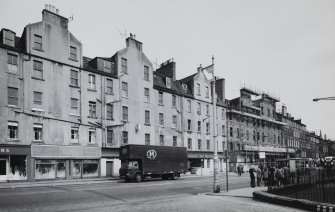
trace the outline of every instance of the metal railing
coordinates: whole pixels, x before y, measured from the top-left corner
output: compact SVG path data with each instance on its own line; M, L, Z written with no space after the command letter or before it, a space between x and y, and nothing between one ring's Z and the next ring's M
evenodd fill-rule
M335 204L335 169L308 169L298 170L297 172L284 175L284 178L277 180L275 176L273 180L269 175L268 184L268 192L274 194L294 198L311 200L311 201Z

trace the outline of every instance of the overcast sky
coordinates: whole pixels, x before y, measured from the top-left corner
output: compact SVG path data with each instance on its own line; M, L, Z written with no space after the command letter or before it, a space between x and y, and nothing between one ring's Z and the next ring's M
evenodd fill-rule
M187 1L175 0L163 1L155 0L127 1L107 1L51 0L47 1L41 0L0 0L0 27L11 29L20 37L26 24L41 21L41 12L46 4L52 4L60 10L60 15L74 18L69 25L70 31L82 42L85 56L91 57L100 56L112 56L116 51L125 47L124 32L136 34L136 39L143 43L143 50L152 62L159 64L173 57L176 63L178 80L196 72L196 68L201 64L205 66L211 64L211 55L215 56L215 74L226 79L226 98L231 99L239 96L239 89L243 85L270 93L280 98L294 117L301 118L303 123L307 125L307 129L319 134L320 130L330 138L335 139L335 101L325 101L313 102L312 98L335 96L335 0L316 1L306 0L280 0L276 1L264 0L199 1L191 0Z

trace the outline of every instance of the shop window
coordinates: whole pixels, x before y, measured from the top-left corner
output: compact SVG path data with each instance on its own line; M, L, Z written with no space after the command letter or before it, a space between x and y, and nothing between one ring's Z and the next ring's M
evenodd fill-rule
M14 155L10 156L10 180L25 180L27 179L26 170L26 156L17 156Z
M79 161L74 161L73 170L73 177L76 178L81 178L82 163Z
M86 177L98 177L98 163L88 162L83 162L83 178Z
M65 165L65 161L61 162L57 162L57 168L56 177L59 178L65 178L66 171L64 170L66 170Z
M46 161L42 160L40 161L36 161L35 178L36 179L54 179L56 175L55 163L53 163L50 161L44 160Z

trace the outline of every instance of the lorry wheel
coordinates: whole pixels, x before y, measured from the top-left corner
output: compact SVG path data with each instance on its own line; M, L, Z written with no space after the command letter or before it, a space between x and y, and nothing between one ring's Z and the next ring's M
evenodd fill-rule
M143 181L142 175L138 173L137 175L136 173L135 180L138 184L139 183Z
M179 176L178 173L173 173L172 176L172 180L178 180Z

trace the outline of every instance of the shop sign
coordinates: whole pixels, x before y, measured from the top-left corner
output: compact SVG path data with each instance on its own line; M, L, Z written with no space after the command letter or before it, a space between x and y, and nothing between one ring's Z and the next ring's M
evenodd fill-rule
M265 159L265 152L259 152L259 158L261 159Z
M0 155L30 155L30 148L28 147L10 147L6 146L8 147L0 147Z
M9 148L0 148L0 153L10 153Z

